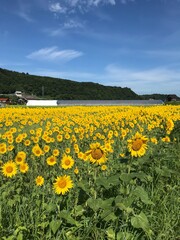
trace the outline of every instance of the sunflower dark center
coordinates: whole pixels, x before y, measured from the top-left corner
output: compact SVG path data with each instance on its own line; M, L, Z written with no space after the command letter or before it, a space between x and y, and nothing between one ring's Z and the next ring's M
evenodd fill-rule
M132 148L135 152L136 151L140 150L143 144L143 141L141 139L137 139L133 142L132 147Z
M92 150L91 154L92 158L97 160L100 159L103 155L103 151L100 149L94 149L96 150Z
M36 153L39 154L40 154L40 150L36 150Z
M13 167L12 166L8 166L6 169L7 173L12 173L13 171Z
M17 162L21 162L22 160L22 158L21 157L17 157Z
M58 182L58 186L61 188L65 188L67 184L66 181L67 180L61 180Z
M65 165L70 165L71 161L68 159L65 160Z
M54 157L50 158L50 162L52 162L52 163L56 160L53 158Z

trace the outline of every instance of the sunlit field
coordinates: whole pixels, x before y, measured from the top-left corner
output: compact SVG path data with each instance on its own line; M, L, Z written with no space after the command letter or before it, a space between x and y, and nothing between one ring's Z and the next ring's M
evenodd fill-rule
M136 240L146 239L163 240L180 240L180 234L178 225L180 200L179 196L180 128L180 106L130 107L97 106L99 107L87 107L21 108L0 108L0 239L6 240Z

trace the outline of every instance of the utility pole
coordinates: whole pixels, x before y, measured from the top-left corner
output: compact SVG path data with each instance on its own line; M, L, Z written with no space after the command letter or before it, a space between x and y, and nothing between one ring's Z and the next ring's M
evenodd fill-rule
M44 86L42 86L42 97L44 97Z

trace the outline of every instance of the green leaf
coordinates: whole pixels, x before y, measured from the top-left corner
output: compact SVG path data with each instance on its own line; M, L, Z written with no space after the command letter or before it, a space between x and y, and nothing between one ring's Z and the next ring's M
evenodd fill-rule
M120 208L121 210L125 210L126 208L130 208L132 204L135 199L135 197L131 196L125 198L125 199L121 197L123 196L119 195L118 195L115 200L115 202L116 206Z
M45 222L43 222L39 224L38 223L38 227L40 227L44 229L45 228L49 225L49 222L47 221Z
M117 175L114 175L108 178L109 185L110 184L114 186L118 185L119 183L120 185L120 179L118 178L120 178L119 174L115 174Z
M105 177L98 177L96 180L96 185L98 186L102 186L106 189L109 189L109 182L107 178Z
M108 209L112 207L112 204L114 200L114 198L110 198L103 201L102 199L101 202L100 208L104 209Z
M124 232L118 232L117 235L117 240L132 240L133 238L133 234L132 233Z
M128 183L131 181L132 177L130 174L126 173L122 173L120 176L120 178L123 182Z
M77 205L77 207L76 205L74 209L75 215L75 216L79 216L83 215L83 214L85 210L82 206L83 205Z
M89 186L87 182L88 181L84 181L82 180L78 182L77 186L83 190L85 192L89 193L90 191Z
M51 212L56 210L56 204L52 203L49 203L46 207L46 211L50 213Z
M13 207L11 206L15 205L15 202L17 202L13 199L9 199L7 203L8 206Z
M56 233L60 226L62 222L61 220L52 220L50 223L50 228L54 234Z
M89 198L87 201L87 205L95 212L97 212L101 206L102 202L102 199L98 198L99 199Z
M146 204L152 204L154 203L150 200L149 199L147 192L141 187L140 186L136 187L136 188L133 193L133 194L141 199L141 201L145 203Z
M20 231L27 231L27 228L23 226L19 226L14 232L15 237Z
M114 208L109 208L111 209L107 209L103 210L103 211L100 216L101 216L102 219L107 222L110 221L115 221L117 218L118 217L114 214L113 209Z
M17 237L17 240L23 240L23 234L20 232Z
M106 230L106 233L108 237L108 240L115 240L115 233L113 229L111 228L110 228Z
M147 176L144 172L140 172L138 173L134 172L132 173L122 173L120 176L120 178L123 182L128 183L134 178L137 178L144 182L145 181L146 181Z
M59 213L59 217L63 218L64 219L69 223L73 225L79 226L80 225L76 220L72 218L69 212L65 210L63 210Z
M7 238L4 239L6 240L15 240L15 238L12 234L12 236L10 236Z
M148 220L146 216L142 211L139 215L135 215L135 216L131 218L131 223L134 228L140 228L144 230L145 231L149 231L149 224Z
M163 168L155 167L156 174L157 173L162 176L165 177L171 177L171 175L172 171L166 167L165 166L161 167Z

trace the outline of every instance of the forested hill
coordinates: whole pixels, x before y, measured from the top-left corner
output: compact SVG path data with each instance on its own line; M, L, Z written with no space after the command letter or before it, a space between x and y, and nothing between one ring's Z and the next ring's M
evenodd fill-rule
M0 68L0 94L11 94L17 91L21 91L28 95L37 95L35 96L51 99L62 99L85 100L116 100L114 99L121 100L129 100L134 99L132 100L143 99L135 93L129 88L114 87L108 86L104 86L96 83L88 82L79 82L63 79L48 77L37 76L31 75L27 73L21 73Z

